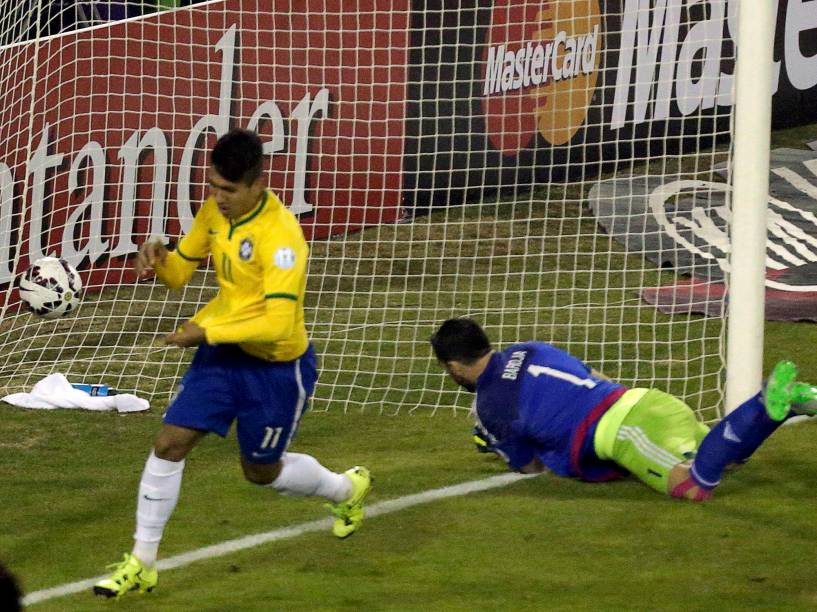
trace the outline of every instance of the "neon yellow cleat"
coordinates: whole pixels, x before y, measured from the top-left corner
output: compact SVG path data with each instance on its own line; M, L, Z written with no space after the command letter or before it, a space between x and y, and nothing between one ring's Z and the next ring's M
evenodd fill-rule
M137 591L141 593L151 592L157 584L158 576L156 569L144 566L140 560L131 554L125 553L122 562L109 565L108 568L116 568L111 576L100 581L94 585L93 590L96 595L112 598L119 598L131 591Z
M325 504L336 517L333 527L333 534L339 538L345 538L353 534L364 520L364 500L372 486L372 479L368 468L357 466L346 471L345 475L349 478L352 484L352 494L346 501L336 504Z

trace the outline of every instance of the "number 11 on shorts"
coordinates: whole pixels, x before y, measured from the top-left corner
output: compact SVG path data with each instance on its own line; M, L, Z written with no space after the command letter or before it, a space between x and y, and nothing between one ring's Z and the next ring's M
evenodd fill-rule
M260 445L260 451L269 448L275 448L277 445L284 427L267 427L265 429L265 435Z

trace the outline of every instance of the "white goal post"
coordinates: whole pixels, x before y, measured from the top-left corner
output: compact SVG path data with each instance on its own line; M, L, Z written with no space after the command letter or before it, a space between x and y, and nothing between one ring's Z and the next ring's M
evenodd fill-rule
M153 281L136 282L130 270L137 245L154 233L178 239L205 195L206 153L218 136L234 126L255 128L264 140L269 185L298 215L311 247L307 304L308 326L321 359L321 375L313 402L314 410L366 410L390 414L468 409L468 397L454 389L432 358L427 338L447 317L469 315L483 323L497 346L534 338L554 342L628 385L657 386L682 397L708 422L758 384L762 357L764 228L770 103L771 84L759 81L776 25L771 3L730 0L477 0L473 3L351 0L282 1L216 0L48 35L37 23L47 2L38 0L0 20L0 394L29 390L43 375L62 371L72 382L101 383L142 395L164 406L192 353L163 347L160 340L214 295L214 278L205 265L183 291L169 291ZM77 313L55 321L39 320L22 309L14 281L33 259L54 254L77 266L87 289ZM741 58L751 65L753 85L735 74L735 41ZM727 375L726 356L742 365L737 383ZM731 243L727 233L730 201L735 202L730 225L739 234ZM726 312L725 287L741 295ZM730 255L745 273L728 276Z
M742 2L739 25L741 43L738 48L734 140L734 159L731 237L730 295L727 346L727 363L734 365L726 370L725 407L727 412L733 410L760 386L763 375L763 366L767 216L769 192L770 142L772 107L771 93L759 96L757 92L772 92L774 28L769 25L776 23L776 8L772 3Z

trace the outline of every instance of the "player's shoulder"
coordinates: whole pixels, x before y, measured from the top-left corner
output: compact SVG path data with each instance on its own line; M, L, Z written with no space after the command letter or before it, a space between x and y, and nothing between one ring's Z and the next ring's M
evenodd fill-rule
M532 362L542 366L546 366L569 371L580 371L589 370L588 366L575 356L551 343L540 341L530 341L512 345L502 352L509 357L515 356L526 363Z
M525 343L531 351L541 355L550 355L556 357L565 357L574 358L568 352L560 348L555 344L543 341L533 341Z
M209 216L219 212L218 206L215 199L211 195L204 200L199 210L199 214L201 214Z
M514 355L527 357L557 354L563 352L554 346L546 342L540 341L527 341L516 343L505 348L501 352L504 356L509 357Z
M266 190L264 194L264 199L263 206L258 216L257 221L264 224L274 224L275 226L288 225L294 221L297 225L297 219L285 205L276 193L270 190Z
M273 210L278 207L285 207L283 202L276 192L271 189L266 189L264 193L265 193L266 203L268 207L268 210Z
M199 219L211 220L216 218L220 215L217 203L214 198L208 197L201 205L196 215Z
M267 199L262 213L259 217L259 223L264 225L268 231L264 231L265 242L272 244L282 243L291 245L305 243L303 232L297 217L288 209L274 192L266 191Z
M287 270L297 266L299 262L304 262L308 256L309 250L303 232L297 219L284 205L275 193L267 190L267 200L262 214L263 218L259 220L263 231L257 231L259 252L265 261L272 262L278 269Z
M201 204L195 214L195 218L191 227L184 233L189 236L208 238L222 223L226 222L225 218L220 214L217 204L213 198L209 197Z
M281 199L273 190L266 189L263 196L264 199L263 208L261 212L263 217L264 216L268 218L276 218L285 219L294 216L286 207Z
M544 365L563 371L579 375L590 374L591 368L583 360L567 351L552 344L544 343L537 343L536 349L537 361Z

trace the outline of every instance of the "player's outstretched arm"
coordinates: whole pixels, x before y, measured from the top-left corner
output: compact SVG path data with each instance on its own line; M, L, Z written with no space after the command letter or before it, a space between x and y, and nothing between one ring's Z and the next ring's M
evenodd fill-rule
M155 273L156 277L169 288L180 288L187 283L195 270L204 258L189 257L181 253L178 247L173 251L169 251L159 238L152 238L141 245L134 263L134 271L139 279L143 279L151 272Z
M157 239L150 239L141 245L134 263L134 269L138 278L143 278L156 268L157 265L165 265L167 260L168 252L167 248Z
M179 329L165 337L165 344L177 346L183 348L198 346L206 341L205 333L204 329L190 321L183 323Z

